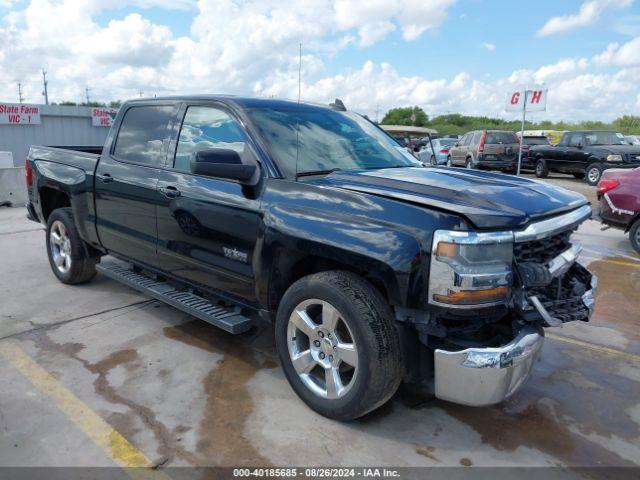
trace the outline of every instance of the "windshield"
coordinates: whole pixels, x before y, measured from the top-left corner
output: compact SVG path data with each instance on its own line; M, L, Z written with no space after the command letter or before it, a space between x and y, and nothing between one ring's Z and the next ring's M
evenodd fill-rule
M322 108L277 108L251 109L248 113L269 145L273 155L284 175L289 178L295 178L296 174L334 170L359 169L374 169L400 167L419 167L423 165L385 133L370 122L354 113L348 112L339 112Z
M605 131L601 132L590 132L584 134L585 140L586 145L621 145L626 144L623 134L613 132Z
M454 145L457 141L456 139L442 138L443 139L438 139L438 143L439 142L441 146L450 146Z

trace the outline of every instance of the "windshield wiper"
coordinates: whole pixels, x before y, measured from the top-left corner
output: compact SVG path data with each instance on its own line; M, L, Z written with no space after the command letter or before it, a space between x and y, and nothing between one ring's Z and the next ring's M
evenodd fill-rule
M317 170L298 172L296 176L299 177L309 176L320 175L327 175L333 173L333 172L341 170L342 169L337 167L337 168L322 170Z

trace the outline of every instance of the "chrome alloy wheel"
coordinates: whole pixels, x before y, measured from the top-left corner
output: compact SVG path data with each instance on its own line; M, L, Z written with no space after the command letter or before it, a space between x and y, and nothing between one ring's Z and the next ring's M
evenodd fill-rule
M49 236L49 240L52 258L56 267L61 273L65 274L70 270L72 262L71 253L71 242L64 224L61 221L57 220L52 223Z
M587 176L589 181L594 184L599 180L601 174L599 169L596 167L592 167L594 168L589 169Z
M325 301L317 299L308 299L297 305L290 316L287 329L288 349L291 361L295 370L306 387L321 398L336 399L345 396L354 384L358 369L358 353L354 338L347 323L335 307Z

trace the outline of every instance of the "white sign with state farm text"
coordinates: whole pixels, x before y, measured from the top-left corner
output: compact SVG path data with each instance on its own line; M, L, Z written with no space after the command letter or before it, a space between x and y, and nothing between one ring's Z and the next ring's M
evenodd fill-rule
M118 111L117 109L111 108L92 108L92 126L101 127L111 127Z
M506 111L516 111L521 112L523 109L523 105L526 95L526 110L529 112L546 110L547 96L547 89L543 87L536 88L516 90L508 93L506 101Z
M23 125L41 124L40 113L40 107L33 105L0 103L0 124Z

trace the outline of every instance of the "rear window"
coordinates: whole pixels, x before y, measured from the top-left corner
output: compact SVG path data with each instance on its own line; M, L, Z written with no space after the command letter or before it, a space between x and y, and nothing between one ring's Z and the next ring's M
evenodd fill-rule
M487 132L485 143L490 144L504 144L519 143L519 142L514 132Z
M164 162L164 141L168 136L168 125L173 116L174 106L142 106L129 108L126 112L119 130L113 155L118 159L138 164L156 166L161 166Z
M524 137L524 143L528 145L547 145L549 144L549 140L545 137Z

